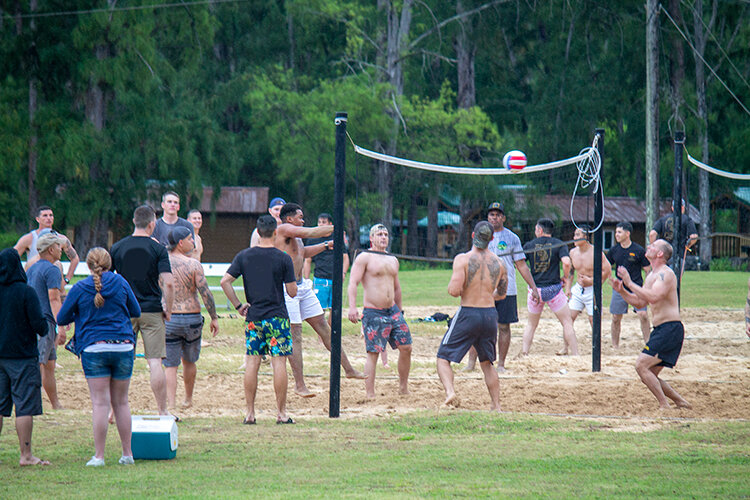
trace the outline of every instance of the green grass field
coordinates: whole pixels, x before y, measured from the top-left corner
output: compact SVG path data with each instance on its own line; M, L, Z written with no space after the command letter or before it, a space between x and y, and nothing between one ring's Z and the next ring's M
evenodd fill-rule
M179 424L180 442L177 459L169 461L137 461L134 467L116 466L120 446L115 428L110 426L105 468L90 469L83 466L93 451L89 408L51 412L35 419L34 453L53 462L51 467L23 469L18 466L18 450L13 419L7 418L0 440L0 498L145 498L372 498L477 497L488 498L603 498L747 498L750 494L750 420L733 421L657 418L615 418L605 419L543 416L509 413L498 415L469 411L408 413L365 418L305 418L293 426L276 426L268 417L255 426L242 426L236 417L190 418ZM684 275L683 307L741 310L747 290L747 275L743 273L691 273ZM402 271L401 278L405 304L449 309L459 303L446 293L450 270ZM201 373L236 374L235 358L228 362L225 354L207 359ZM241 329L241 321L222 310L222 328ZM65 352L60 363L72 370L76 360ZM519 308L525 304L525 285L519 279ZM359 335L357 328L345 321L344 335ZM216 301L221 307L226 298L216 293ZM604 304L609 304L609 289L606 285ZM327 396L320 396L319 405L327 405Z

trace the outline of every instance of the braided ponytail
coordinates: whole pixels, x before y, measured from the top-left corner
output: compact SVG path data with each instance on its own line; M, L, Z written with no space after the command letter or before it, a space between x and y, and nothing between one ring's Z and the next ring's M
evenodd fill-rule
M105 299L101 294L102 286L101 280L102 274L111 268L111 258L108 252L104 248L96 247L90 250L87 255L86 260L87 265L92 275L96 292L94 299L95 308L99 308L104 305Z

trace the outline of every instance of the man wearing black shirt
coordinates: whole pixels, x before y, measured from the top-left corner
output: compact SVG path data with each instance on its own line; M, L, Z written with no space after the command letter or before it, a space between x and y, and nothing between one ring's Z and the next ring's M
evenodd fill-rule
M277 424L290 424L295 422L286 414L286 401L288 380L286 369L286 358L292 354L293 345L288 314L285 303L284 288L290 297L297 296L297 286L292 259L288 255L274 247L277 223L271 215L264 215L258 218L257 226L259 239L256 246L244 250L237 254L221 281L222 288L230 301L241 315L246 315L246 357L244 383L247 411L243 424L256 424L254 405L257 388L257 378L262 355L268 354L271 360L277 404ZM242 304L231 285L239 276L243 276L243 286L247 302Z
M560 322L563 328L563 336L572 356L579 354L573 323L567 303L567 296L570 290L570 278L571 262L567 248L562 241L551 236L554 225L553 221L547 218L542 218L537 221L535 228L536 238L525 244L524 248L532 275L539 292L540 300L532 296L530 288L527 299L528 321L524 331L521 355L528 355L533 339L544 305L548 304ZM560 277L560 263L563 267L563 283Z
M155 213L149 205L143 205L135 209L133 221L135 226L133 234L119 241L112 246L111 251L113 270L124 277L131 287L142 311L141 317L131 319L136 335L141 332L144 348L144 354L150 370L150 384L155 397L160 415L168 415L166 380L162 359L166 357L165 331L165 321L170 321L174 298L174 282L168 254L165 247L151 238L156 222Z
M624 267L628 272L633 282L641 286L643 285L642 270L648 271L651 265L645 255L645 248L631 241L630 237L632 230L632 225L628 222L619 222L616 227L615 236L616 244L607 251L607 258L614 267L612 276L617 277L617 267ZM609 312L612 314L611 335L613 348L617 349L619 345L622 318L627 312L628 304L617 291L613 289ZM650 323L646 306L635 310L639 319L644 342L648 342L650 331Z
M673 213L669 213L656 221L653 228L649 233L649 243L653 243L658 239L664 239L672 245L673 249L673 258L676 250L675 236L674 234L675 226L675 218ZM688 239L685 244L687 249L690 249L697 241L698 236L696 227L694 223L685 212L685 201L682 199L680 224L683 234L689 234ZM671 257L667 265L672 266L673 259ZM674 200L671 207L674 211Z

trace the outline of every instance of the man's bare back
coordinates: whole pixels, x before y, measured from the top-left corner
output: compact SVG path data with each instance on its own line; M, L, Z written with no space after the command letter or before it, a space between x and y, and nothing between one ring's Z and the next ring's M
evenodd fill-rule
M457 255L454 261L454 268L452 278L449 287L449 293L454 296L461 296L461 305L468 307L494 307L494 301L504 298L507 287L507 271L499 258L489 251L473 248L469 252Z
M198 288L199 274L202 282L203 287L208 285L202 272L198 273L197 271L202 269L201 264L195 259L184 256L177 252L170 252L169 256L174 280L174 289L175 291L174 302L172 309L172 313L201 313L201 308L198 295Z

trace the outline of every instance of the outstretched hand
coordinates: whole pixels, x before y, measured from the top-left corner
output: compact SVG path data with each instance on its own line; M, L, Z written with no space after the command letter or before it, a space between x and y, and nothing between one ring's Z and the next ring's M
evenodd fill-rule
M627 269L623 267L618 267L617 272L617 276L621 279L623 284L626 286L632 285L632 281L629 273Z
M613 289L619 293L622 293L624 287L622 281L618 279L611 277L609 281Z

